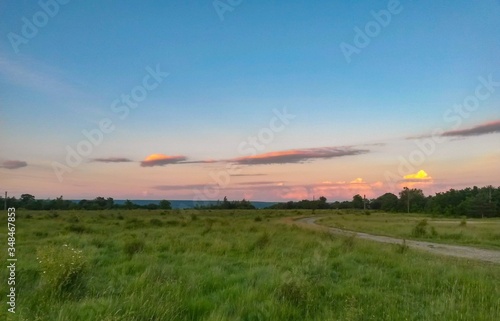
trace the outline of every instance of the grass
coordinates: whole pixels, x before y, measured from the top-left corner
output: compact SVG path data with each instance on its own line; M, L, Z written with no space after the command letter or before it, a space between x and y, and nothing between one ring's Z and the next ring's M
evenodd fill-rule
M45 213L18 210L16 252L18 256L17 281L17 310L15 315L8 313L5 306L0 309L0 320L48 320L52 321L107 320L378 320L498 320L500 316L500 269L490 264L436 256L402 247L369 242L351 237L337 237L327 233L300 229L292 225L278 224L284 215L297 215L295 212L273 211L198 212L124 211L118 217L111 212L58 212L56 216ZM1 281L6 282L7 268L0 271ZM421 217L408 225L409 231L420 221ZM83 226L84 230L69 228L73 223ZM7 290L2 286L0 294L5 299ZM374 214L361 217L366 220L378 216ZM66 219L78 216L78 222ZM468 220L467 229L475 225ZM5 262L6 257L3 251L0 258ZM31 219L24 219L25 214L31 215ZM1 239L7 237L2 230Z
M471 246L494 249L500 249L500 218L473 219L453 218L437 218L426 215L404 214L374 213L368 216L353 212L332 211L319 213L317 214L326 216L318 221L318 223L328 226L340 228L348 230L395 237L403 239L424 240L432 242Z

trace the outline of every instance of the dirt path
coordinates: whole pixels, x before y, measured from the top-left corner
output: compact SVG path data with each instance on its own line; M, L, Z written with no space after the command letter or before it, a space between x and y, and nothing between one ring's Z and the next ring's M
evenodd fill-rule
M437 254L471 259L500 264L500 251L481 249L471 247L441 244L421 241L405 240L408 247L426 251ZM344 235L348 236L354 234L359 238L384 243L397 244L401 244L403 240L398 238L375 235L359 232L349 231L331 227L324 226L316 223L316 221L322 217L306 217L295 220L293 223L307 227L312 227L323 230L327 230L333 234Z

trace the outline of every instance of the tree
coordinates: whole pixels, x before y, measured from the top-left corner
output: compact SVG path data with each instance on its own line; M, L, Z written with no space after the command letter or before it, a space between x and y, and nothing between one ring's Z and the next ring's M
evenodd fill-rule
M159 204L159 208L165 210L170 210L171 208L171 202L167 200L161 200Z
M364 200L362 196L358 194L357 194L353 196L352 205L353 208L359 209L363 209L364 207Z
M406 187L399 193L399 210L406 212L423 212L426 206L427 200L422 190L420 189L410 189Z
M135 204L134 203L127 199L124 203L124 208L127 209L133 209L135 208Z

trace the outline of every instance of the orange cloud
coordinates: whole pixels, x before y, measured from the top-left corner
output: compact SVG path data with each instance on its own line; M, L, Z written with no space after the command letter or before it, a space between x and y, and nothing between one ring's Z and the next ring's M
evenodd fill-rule
M297 149L265 153L256 155L237 158L230 161L243 165L279 164L292 163L301 163L315 159L328 159L338 157L357 155L368 153L370 150L362 149L355 149L351 147L325 147L321 148Z
M350 182L350 184L363 184L365 183L363 179L361 178L356 178L356 179Z
M424 170L421 170L414 174L411 174L404 176L404 179L407 180L419 180L417 181L424 180L430 180L433 178L429 176L428 175Z
M187 158L184 156L170 156L162 154L152 154L148 156L147 156L145 160L141 161L141 166L144 167L162 166L172 164L176 164L185 161Z

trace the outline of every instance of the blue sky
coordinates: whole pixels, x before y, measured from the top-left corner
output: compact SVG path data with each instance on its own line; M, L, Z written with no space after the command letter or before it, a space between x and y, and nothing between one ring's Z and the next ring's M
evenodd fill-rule
M301 162L290 162L288 158L276 163L243 166L240 170L260 176L235 176L218 191L235 198L249 197L263 199L301 198L320 191L330 199L345 198L358 190L374 195L388 188L383 174L390 170L402 177L396 188L406 181L398 171L399 157L407 157L416 148L415 142L405 138L427 135L435 129L453 130L443 116L447 110L474 93L481 77L500 81L499 53L500 5L498 1L456 1L450 4L428 1L361 1L355 2L309 1L244 1L224 12L222 21L213 3L238 3L225 1L141 2L74 1L59 5L59 11L39 28L36 35L20 45L12 45L12 34L22 36L23 25L43 10L39 3L32 1L6 1L0 4L0 148L0 163L18 161L23 166L3 165L0 171L4 186L15 193L29 192L42 197L92 197L99 193L119 198L192 198L194 189L215 183L209 173L225 171L228 164L242 156L237 147L250 136L258 134L274 116L273 110L287 110L296 117L261 150L261 154L301 150ZM426 169L429 175L419 186L429 193L456 186L497 184L500 176L486 173L495 169L499 156L498 130L496 125L480 135L459 134L443 143L413 169ZM81 131L95 129L103 118L111 119L116 128L61 180L54 173L54 161L65 165L66 145L75 148L84 137ZM170 74L122 121L111 109L112 101L132 91L148 73L145 69L157 67ZM353 44L356 26L361 29L374 20L372 13L387 9L391 2L400 8L360 52L348 64L341 49L341 43ZM460 130L477 128L499 120L500 87L481 102L477 110L461 118ZM369 151L363 154L334 156L309 157L323 147L336 148L346 146ZM141 168L139 162L156 153L166 160L155 166ZM172 163L171 156L182 156L193 163ZM125 158L127 162L101 162L94 159ZM337 182L330 189L322 187L323 182ZM291 193L278 191L284 185ZM353 185L358 177L363 184Z

